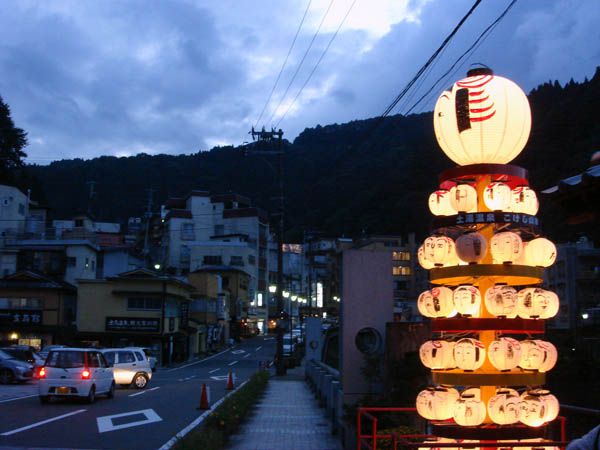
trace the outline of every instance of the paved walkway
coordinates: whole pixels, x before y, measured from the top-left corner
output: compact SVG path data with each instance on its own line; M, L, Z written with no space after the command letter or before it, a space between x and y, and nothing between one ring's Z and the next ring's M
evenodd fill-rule
M304 380L304 367L298 367L288 371L286 376L271 378L265 395L258 405L256 410L238 434L230 438L229 450L342 450L337 437L331 435L329 421L325 418L324 410L319 408L317 402Z

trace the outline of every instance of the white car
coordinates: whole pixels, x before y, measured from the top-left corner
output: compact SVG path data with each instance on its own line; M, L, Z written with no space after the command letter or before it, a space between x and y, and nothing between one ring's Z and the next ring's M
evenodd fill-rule
M46 403L53 397L84 397L88 403L93 403L99 394L104 394L109 398L114 397L115 384L112 367L110 368L103 355L97 349L75 348L59 348L50 350L44 366L40 369L38 386L39 398L42 403Z
M144 389L152 377L152 370L149 361L142 348L132 347L127 348L121 348L105 349L101 350L109 365L113 368L114 378L116 383L123 386L133 386L139 389Z

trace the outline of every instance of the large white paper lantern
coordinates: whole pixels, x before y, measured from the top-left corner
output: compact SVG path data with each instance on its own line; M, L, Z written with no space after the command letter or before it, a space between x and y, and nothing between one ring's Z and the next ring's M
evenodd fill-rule
M521 342L521 359L519 365L522 368L526 370L536 370L540 372L546 372L552 369L556 363L558 355L555 346L549 342L541 340L526 340Z
M453 294L451 289L441 286L443 287L436 287L421 293L417 301L418 311L424 316L434 318L451 317L457 314L453 302Z
M475 212L477 209L477 192L475 188L468 184L457 184L450 189L450 204L453 209L458 212Z
M519 365L521 357L521 346L518 340L508 337L502 337L491 342L488 348L488 356L490 361L495 368L501 371L508 371L514 369Z
M555 262L557 254L557 250L554 244L550 240L543 238L537 238L528 242L526 249L525 258L526 264L531 266L548 267L552 265Z
M517 314L517 292L515 288L507 285L498 284L489 288L486 292L484 297L485 307L489 313L496 317L516 318Z
M487 409L489 415L493 422L500 425L507 425L516 423L519 421L520 405L521 398L516 390L504 388L506 389L498 389L495 395L490 398L488 402Z
M485 360L486 352L485 347L481 341L471 338L463 338L456 342L454 349L454 358L456 366L461 369L468 371L472 371L481 367Z
M532 395L539 396L545 403L546 407L544 421L547 422L555 420L558 416L560 409L560 407L558 399L546 389L534 389L523 394L522 397L526 395Z
M419 263L423 268L428 270L434 267L435 267L435 265L425 257L425 254L424 245L421 245L418 250L417 252L418 260Z
M546 421L547 408L545 402L542 397L531 392L524 392L521 396L519 416L519 420L527 426L536 427L543 425Z
M520 236L513 232L501 232L493 236L491 240L491 252L494 264L511 263L515 263L521 255L522 251L522 241Z
M481 302L481 295L478 289L471 285L461 285L454 290L453 297L454 306L457 312L465 316L479 317Z
M485 256L487 252L487 241L481 233L473 232L461 236L456 239L455 246L457 257L468 263L476 263L482 260Z
M446 236L429 236L424 242L424 258L435 265L437 267L441 267L447 265L456 264L457 259L456 254L454 241L450 238Z
M512 190L507 184L500 182L492 182L485 187L483 197L486 207L493 211L506 211L510 210L512 195Z
M440 189L430 194L428 201L429 208L432 213L437 216L447 216L456 214L456 210L452 208L450 200L450 192L444 189Z
M439 145L449 158L460 165L483 163L507 164L520 153L527 141L531 126L531 114L527 98L521 89L513 82L505 78L493 75L490 69L477 69L468 73L468 77L456 82L450 91L443 92L436 103L434 111L434 126Z
M452 417L455 403L459 397L459 394L457 390L453 388L428 388L419 393L416 400L416 404L417 412L423 417L429 420L446 420Z
M541 288L526 288L518 292L517 312L520 317L528 319L547 319L553 317L557 314L559 307L559 300L557 295L553 292L545 290Z
M471 393L465 393L463 392L460 398L455 403L453 417L457 424L463 426L473 426L480 425L485 420L486 414L486 407L483 401L477 399L475 395Z
M511 206L510 207L511 211L519 213L523 213L531 215L537 214L539 207L539 203L535 191L526 186L519 186L512 190Z
M451 369L455 367L453 352L454 343L441 340L430 340L421 345L419 353L421 361L428 368L436 370L440 370Z

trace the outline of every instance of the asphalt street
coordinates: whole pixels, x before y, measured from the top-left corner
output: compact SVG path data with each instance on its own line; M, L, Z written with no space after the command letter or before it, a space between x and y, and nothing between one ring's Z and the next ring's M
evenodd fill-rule
M24 386L15 391L20 394L16 399L0 395L0 449L38 448L85 449L125 449L138 450L159 449L172 437L204 412L197 410L203 382L210 386L210 398L211 404L226 395L227 376L230 370L236 375L236 386L248 379L257 369L260 361L272 360L275 352L275 339L271 337L258 337L244 341L235 347L202 360L188 363L176 368L158 370L145 390L118 389L113 399L99 398L92 405L77 401L56 401L42 405L37 398L37 387Z

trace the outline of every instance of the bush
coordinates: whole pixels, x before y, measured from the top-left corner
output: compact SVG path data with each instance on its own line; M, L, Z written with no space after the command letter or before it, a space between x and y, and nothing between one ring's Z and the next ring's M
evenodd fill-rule
M270 374L266 371L262 371L253 375L245 385L240 388L219 405L199 426L176 443L175 450L220 450L226 445L228 437L235 434L267 387Z

